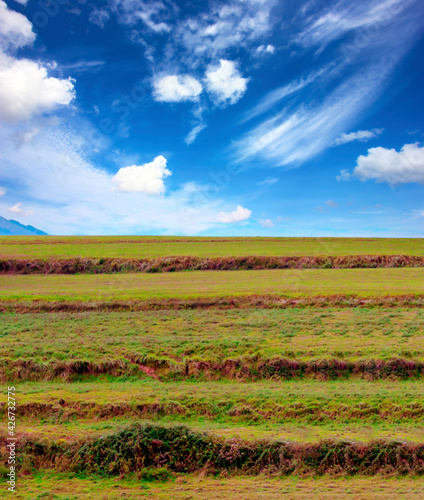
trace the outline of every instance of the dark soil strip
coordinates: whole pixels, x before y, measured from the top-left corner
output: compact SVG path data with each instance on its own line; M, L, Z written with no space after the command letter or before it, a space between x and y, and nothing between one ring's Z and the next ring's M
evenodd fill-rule
M65 274L88 273L93 274L116 273L137 273L174 272L192 270L254 270L277 269L317 269L384 268L424 267L424 256L388 255L384 256L366 255L351 256L277 256L273 257L261 256L205 258L185 256L167 257L152 259L116 259L112 258L92 259L82 258L38 260L34 259L0 259L0 274Z
M424 362L400 358L385 360L374 359L353 361L335 359L302 361L286 358L260 359L255 358L238 360L230 359L221 362L188 360L181 363L174 362L167 359L149 359L128 356L125 360L110 360L102 362L96 362L80 360L68 361L52 361L48 363L42 363L29 359L10 360L6 359L0 360L0 380L4 382L24 380L28 381L62 379L70 381L83 377L107 375L117 377L126 376L151 377L153 373L161 382L189 379L214 380L226 379L257 380L269 379L280 380L311 378L322 380L333 380L354 377L372 380L392 378L401 379L422 378L424 374Z
M169 310L216 309L246 309L250 308L269 309L302 308L313 307L320 308L331 307L346 308L357 307L366 308L383 307L387 308L396 307L424 308L424 295L414 295L407 295L372 297L363 297L355 295L337 295L302 297L297 298L271 295L253 295L229 297L199 297L187 299L151 299L140 301L135 300L119 301L46 301L40 300L26 301L6 300L0 301L0 314L8 312L21 313L73 312L126 311Z
M238 439L226 440L212 437L204 433L194 432L184 426L168 427L149 425L136 425L113 435L97 439L89 439L71 444L41 441L22 435L17 443L18 471L22 473L51 469L61 471L115 476L152 469L164 468L171 473L183 473L201 471L212 474L222 471L251 475L265 473L278 475L305 474L321 475L326 474L357 474L372 475L382 473L386 474L418 476L424 474L424 444L416 444L394 441L376 441L366 444L344 441L326 441L316 444L299 444L291 442L267 441L246 442ZM0 441L1 463L6 461L6 442L4 438Z

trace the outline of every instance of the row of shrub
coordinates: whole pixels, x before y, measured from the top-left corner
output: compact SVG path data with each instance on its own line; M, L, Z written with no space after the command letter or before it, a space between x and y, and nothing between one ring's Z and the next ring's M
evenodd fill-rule
M393 378L401 379L420 378L424 376L424 362L410 359L396 358L387 360L371 359L349 361L338 359L299 360L286 358L263 359L259 358L229 359L223 361L191 360L176 362L172 360L140 357L134 355L125 359L107 360L98 362L82 360L40 362L30 359L19 359L15 360L5 359L0 360L0 380L4 382L16 380L51 380L59 378L66 380L74 380L84 376L96 376L105 375L117 377L130 376L153 377L162 381L173 381L187 379L204 379L208 380L229 379L259 380L264 379L289 380L296 378L312 378L322 380L332 380L353 377L363 378L371 380Z
M304 296L294 297L279 295L246 295L221 297L217 296L188 298L172 298L168 299L156 298L141 300L123 300L103 301L93 300L87 301L43 300L39 299L26 301L8 300L0 301L0 313L10 312L15 313L83 312L118 311L181 310L207 309L211 308L220 309L249 309L253 308L264 309L306 308L310 307L323 308L328 307L345 308L372 308L376 307L395 308L405 307L424 308L424 294L392 295L374 297L370 296L366 297L353 294L346 295Z
M206 258L186 256L164 257L153 259L124 259L106 258L96 259L82 258L60 259L0 259L0 274L39 274L114 273L128 273L143 272L147 273L164 272L172 272L192 270L253 270L276 269L316 269L335 268L339 269L354 268L375 268L424 267L424 256L390 255L355 255L353 256L257 256Z
M372 475L378 473L420 475L424 474L424 444L387 441L377 441L365 444L348 441L326 441L316 444L299 444L291 442L267 441L245 442L237 439L227 440L211 437L204 433L194 432L183 426L169 427L138 424L112 435L71 444L38 441L30 437L22 437L17 444L21 473L50 468L87 474L120 475L151 469L164 469L176 473L186 473L202 470L206 473L217 473L221 471L254 475L264 473L283 475L298 474L359 474ZM6 458L4 438L1 444L3 462Z

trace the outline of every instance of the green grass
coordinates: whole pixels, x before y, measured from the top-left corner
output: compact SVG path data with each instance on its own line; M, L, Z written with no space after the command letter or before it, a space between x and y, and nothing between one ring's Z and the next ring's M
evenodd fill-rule
M392 437L398 425L398 431L408 434L408 429L418 428L415 438L423 431L424 398L422 390L422 382L414 380L369 382L364 380L328 381L324 383L314 380L277 382L273 381L247 383L220 381L190 381L162 383L152 379L140 380L109 380L105 378L97 381L75 382L71 384L55 382L16 382L17 404L21 407L20 420L26 415L30 420L26 425L22 422L19 432L24 432L32 423L41 422L64 426L61 431L68 425L85 419L103 422L119 418L135 420L152 419L161 422L187 422L194 426L203 425L202 430L216 430L216 426L233 427L233 434L239 433L243 427L250 426L256 437L261 437L263 431L270 428L289 439L288 427L298 428L295 435L303 441L310 440L314 427L322 427L322 431L317 433L317 438L335 430L339 437L349 438L351 431L347 423L356 423L355 432L362 426L374 427ZM79 436L84 437L83 424L79 429ZM1 395L0 402L6 402L6 395Z
M0 257L31 258L105 257L116 258L148 258L183 255L203 257L230 257L256 255L278 256L351 255L424 255L424 240L419 238L411 239L363 238L211 238L156 237L158 236L133 237L124 236L112 237L12 237L0 237Z
M13 360L32 359L40 363L71 360L86 360L97 362L108 360L121 360L133 355L150 359L170 359L178 364L189 358L220 362L230 358L243 358L255 356L268 359L278 356L304 360L334 357L344 359L389 359L395 357L408 357L418 361L424 359L424 311L403 309L334 309L305 308L301 309L194 310L133 312L20 314L2 314L0 324L0 358Z
M253 294L269 294L292 297L348 294L358 294L365 297L411 294L422 294L424 290L424 268L394 269L380 269L277 270L247 271L199 271L161 274L73 275L6 275L0 277L0 300L12 300L16 301L35 300L55 301L60 300L76 301L170 299L174 298L246 296Z
M316 478L294 477L284 478L260 476L256 477L209 477L202 474L176 475L166 482L151 482L139 479L135 476L118 479L93 476L87 478L75 475L47 472L20 477L16 494L7 492L4 484L0 484L4 498L43 500L75 500L79 499L108 500L123 498L130 500L138 499L173 500L226 500L230 498L236 500L279 500L283 498L304 500L312 498L322 500L330 499L397 500L421 499L424 482L422 478L353 477L335 478L328 477Z

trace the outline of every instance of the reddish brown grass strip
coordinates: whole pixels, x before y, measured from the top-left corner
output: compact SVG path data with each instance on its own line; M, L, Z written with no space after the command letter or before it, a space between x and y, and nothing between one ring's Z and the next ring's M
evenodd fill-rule
M188 360L180 363L164 359L147 360L128 356L126 360L121 359L98 362L80 360L68 361L52 361L48 364L29 359L10 360L4 359L0 361L0 380L4 382L24 380L30 381L60 379L70 381L83 377L107 375L116 377L125 376L151 376L164 382L188 379L217 380L224 379L261 380L265 379L284 380L307 378L323 380L334 380L353 377L371 380L392 378L401 379L422 378L424 374L424 363L420 361L400 358L395 358L388 360L375 359L352 361L336 359L311 360L305 361L286 358L261 359L256 358L246 359L228 359L222 362Z
M33 402L16 405L16 413L19 417L42 419L55 417L56 420L64 422L78 418L108 419L118 417L137 417L145 419L173 415L191 417L200 415L212 419L218 417L222 418L224 414L227 419L234 419L242 421L281 421L281 419L312 422L342 421L364 419L370 418L375 422L376 417L385 422L404 420L415 420L422 419L424 415L424 405L417 403L412 403L403 406L385 403L379 406L362 403L355 405L340 404L333 405L330 411L325 403L321 407L315 406L311 407L300 402L293 404L284 405L284 401L277 406L265 410L247 405L238 406L235 404L232 408L223 410L217 407L215 402L193 401L180 404L176 402L162 403L109 403L101 404L93 402L76 401L68 402L62 400L55 403L41 403ZM0 415L4 416L7 412L7 403L0 403Z
M182 299L173 298L169 299L98 301L45 301L41 300L25 301L6 300L0 301L0 314L12 312L17 313L81 312L118 311L180 310L203 309L246 309L250 308L267 309L306 308L310 307L319 308L331 307L346 308L402 307L407 308L424 308L424 295L419 295L407 295L372 297L366 297L355 295L334 295L306 297L289 297L270 295L255 295L227 297L202 297Z
M188 256L166 257L151 259L116 259L112 258L96 259L80 258L43 260L39 259L0 259L0 274L70 274L83 273L90 274L175 272L191 270L249 270L284 269L316 269L385 268L424 267L424 256L388 255L377 256L373 255L358 255L356 256L258 256L209 258L192 257Z

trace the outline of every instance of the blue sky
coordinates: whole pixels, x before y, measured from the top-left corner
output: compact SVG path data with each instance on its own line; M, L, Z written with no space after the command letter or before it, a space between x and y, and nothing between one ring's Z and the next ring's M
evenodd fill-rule
M320 1L268 0L201 1L83 0L0 0L0 215L33 225L52 234L130 234L319 236L424 236L423 58L424 5L421 0Z

